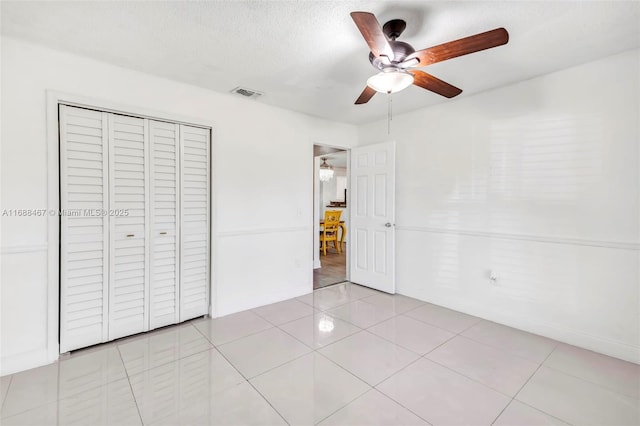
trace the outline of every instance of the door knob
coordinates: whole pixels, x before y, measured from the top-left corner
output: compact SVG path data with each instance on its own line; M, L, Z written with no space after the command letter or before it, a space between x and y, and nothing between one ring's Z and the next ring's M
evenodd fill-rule
M388 228L389 228L393 225L389 222L388 222L383 225Z

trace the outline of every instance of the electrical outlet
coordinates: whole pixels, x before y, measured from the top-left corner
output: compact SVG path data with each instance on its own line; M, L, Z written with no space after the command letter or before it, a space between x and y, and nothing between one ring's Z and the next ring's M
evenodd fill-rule
M492 284L496 284L498 278L497 273L495 270L490 270L489 273L489 279Z

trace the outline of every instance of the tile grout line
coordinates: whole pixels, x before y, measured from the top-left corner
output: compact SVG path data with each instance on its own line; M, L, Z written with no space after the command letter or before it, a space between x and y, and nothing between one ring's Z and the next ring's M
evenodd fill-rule
M530 408L540 412L546 415L562 422L569 426L573 426L574 424L560 418L556 416L550 414L540 409L522 401L518 400L514 398L514 400L509 403L507 407L504 408L506 409L514 401L522 404ZM498 420L498 418L497 417L494 421L494 422Z
M426 422L430 425L434 425L423 417L416 413L412 410L404 405L399 401L395 399L391 396L385 393L380 389L378 387L409 367L423 359L422 355L410 363L404 367L374 386L373 388L388 398L407 410Z
M144 421L142 418L141 411L130 380L131 375L136 376L166 365L178 362L182 360L208 351L215 348L215 346L205 338L205 340L212 346L202 350L200 350L188 355L174 359L174 360L159 364L155 366L144 369L134 374L130 374L121 352L119 343L115 342L115 347L118 352L130 388L142 425L144 425ZM182 323L171 325L167 327L163 327L162 330L176 330L183 327L186 328L189 326L193 327L196 331L199 334L203 337L201 332L189 321L189 322ZM149 337L153 331L153 330L144 334L150 334L144 338L132 340L125 340L123 344L126 344L143 340Z
M468 340L478 345L501 352L503 355L524 361L540 365L541 363L545 361L548 356L553 352L553 348L550 353L546 355L543 361L534 360L530 358L526 358L520 355L517 355L502 348L471 338L466 336L462 334L455 335L460 338Z
M51 367L56 366L56 385L57 391L55 400L51 400L31 407L1 418L5 420L9 418L13 417L37 410L47 405L78 398L83 392L77 391L60 398L60 385L61 381L60 374L60 367L65 363L69 362L73 359L79 358L93 354L102 352L104 350L108 351L110 347L107 347L99 349L92 349L89 353L72 355L67 358L57 360L50 364L23 371L25 372L45 367ZM112 378L92 388L93 389L103 388L118 381L128 378L127 371L119 351L118 354L122 363L122 367L126 377ZM92 348L104 345L110 345L112 342L107 342L96 345L93 345ZM2 402L2 408L4 405L4 401L8 397L9 389L8 387L3 401ZM13 384L13 380L15 375L22 372L11 374L10 385ZM117 350L117 345L113 347ZM59 412L56 412L56 416L58 416Z
M365 327L357 324L349 320L336 315L327 311L335 308L329 308L328 310L322 311L326 314L332 316L341 320L349 323L364 330L366 330L382 323L388 321L414 309L414 308L411 309L401 313L395 313L390 317L381 320L373 323ZM383 308L380 306L370 302L366 302L364 299L375 296L377 295L369 295L371 296L366 296L360 299L356 299L352 301L347 303L347 304L359 301L375 307L376 308ZM336 308L345 306L345 304L334 307ZM416 309L421 306L415 308Z
M313 424L318 424L342 409L346 407L357 399L361 397L371 390L375 388L364 380L331 359L317 350L313 351L319 356L345 372L359 381L365 384L369 388L363 392L352 399L348 402L332 412L328 415L323 418L319 421Z
M599 383L591 381L583 377L577 376L569 372L560 369L545 365L545 368L564 374L573 378L584 382L597 387L603 390L607 391L616 395L621 396L626 398L640 400L640 395L636 397L616 391Z
M366 330L352 323L341 318L335 317L359 329L358 331L320 348L310 347L305 343L281 328L277 325L273 327L277 328L305 346L311 351L276 366L249 379L248 379L222 354L223 357L240 373L247 381L276 411L284 420L284 418L275 408L271 403L250 381L254 379L270 372L278 368L295 361L307 355L315 353L320 356L359 381L365 384L368 388L367 390L360 394L319 421L316 424L324 420L362 396L363 395L373 389L374 387L350 371L324 355L319 350ZM326 313L326 311L321 311L319 312L315 312L312 314L297 319L305 318L319 314ZM349 303L362 299L362 298L346 302ZM315 309L317 308L313 305L307 305ZM262 317L261 318L268 322L269 321ZM288 324L286 322L280 325ZM370 297L368 296L364 296L363 298ZM337 306L343 306L342 304ZM297 320L292 320L292 322ZM303 303L305 302L299 301ZM256 315L260 315L256 313Z
M347 338L364 330L357 326L341 319L343 321L357 328L357 331L338 340L327 345L325 345L320 348L311 347L293 335L278 326L274 326L269 328L234 340L235 341L248 337L276 328L291 337L304 346L309 349L309 352L295 357L281 364L275 366L255 376L251 377L251 379L248 378L235 367L219 349L218 347L226 345L227 343L216 345L211 342L214 347L233 367L235 369L245 378L245 380L249 381L265 374L290 362L294 361L307 355L314 352L318 352L318 354L322 355L318 350L331 345ZM296 321L303 318L307 318L323 312L316 312L316 313L290 321L291 322ZM201 335L210 341L204 333L199 329L195 327ZM363 379L357 378L361 381ZM287 324L286 322L281 325ZM353 375L350 371L349 373Z
M527 380L512 399L514 399L517 395L539 369L556 350L562 343L556 340L522 330L502 324L495 323L516 331L529 334L533 336L548 340L554 343L552 350L546 356L542 362L537 361L507 352L507 355L515 357L526 361L538 363L538 367ZM503 351L505 350L496 346L462 334L464 333L482 322L494 323L492 321L481 318L481 319L458 333L454 337L461 337L490 348ZM599 383L597 383L575 375L560 369L547 366L545 367L591 384L618 395L629 398L634 398L632 396L618 392ZM434 324L429 323L407 315L410 318L414 319L449 332L454 333L453 331L442 328ZM440 365L477 382L478 381L448 367L438 363ZM432 350L421 356L426 358L426 355L436 349L437 347ZM485 384L478 382L492 389L504 394L504 393L490 387ZM535 407L531 407L537 410L545 412ZM419 309L421 307L418 307L411 310ZM462 313L462 312L452 310L452 311ZM433 362L438 362L428 359ZM566 420L558 419L564 421Z
M498 345L486 342L476 338L461 334L459 336L479 344L498 350L502 351L509 355L533 362L538 363L542 362L531 358L526 358L521 355L517 355L513 352L507 351L504 348L498 347ZM548 338L530 333L528 334L538 337L548 339ZM524 333L529 333L524 331L515 329L514 330L520 331ZM555 349L556 345L554 345L550 353ZM546 361L546 355L545 358ZM487 320L482 320L485 321Z
M422 417L401 403L385 393L377 387L380 385L414 364L423 359L432 362L468 379L500 394L509 397L501 392L494 389L482 383L448 367L438 363L426 357L429 354L452 340L457 337L463 332L480 322L480 320L468 328L463 330L459 334L446 329L442 329L453 334L452 336L423 355L420 355L417 359L396 372L376 385L374 388L383 394L418 417L431 424L427 419ZM509 402L503 410L511 403ZM430 325L432 325L424 322L423 323ZM421 321L415 318L414 319ZM503 412L501 412L498 416Z
M352 403L366 394L374 389L375 388L371 387L364 392L363 393L356 396L356 397L349 401L344 405L338 408L330 413L329 414L318 421L314 421L314 425L317 425L335 414L339 411L345 408Z
M437 364L437 365L446 369L454 373L472 381L483 386L484 387L510 399L513 397L500 390L494 388L482 382L477 379L467 376L467 375L455 370L454 369L439 362L428 358L425 356L421 357L430 362Z
M317 308L311 308L314 309L314 310L312 314L306 314L298 318L293 319L276 325L274 324L275 327L279 327L306 318L317 315L317 314L321 314L326 313L315 309ZM307 305L305 305L309 307L311 306Z
M0 402L0 413L4 405L6 399L7 399L10 389L11 391L11 386L14 376L14 374L11 374L9 378L9 382L7 386L7 389L4 396Z
M309 346L304 342L286 330L282 329L283 328L277 327L279 329L295 339L299 342L308 347L313 351L317 351L321 349L325 348L341 341L358 333L362 331L364 331L365 330L353 324L343 320L341 320L354 327L359 328L355 332L347 335L337 340L322 346L318 348Z
M277 324L271 321L264 316L257 312L256 310L269 305L265 305L260 307L250 309L251 312L258 316L262 319L273 325L274 327L278 327L280 325L295 321L313 314L306 314L300 317ZM275 302L272 304L285 303L283 302L295 301L302 304L306 307L311 307L315 312L315 308L309 305L294 298L295 299L287 299L279 302Z
M519 389L513 397L480 381L440 363L427 357L428 355L455 338L460 337L468 339L478 344L494 349L498 350L500 349L487 344L467 337L462 334L463 333L484 321L489 321L478 317L479 320L457 333L449 330L444 330L456 334L444 342L423 355L421 357L468 379L511 399L511 400L498 415L498 418L502 413L510 404L517 395L538 370L555 349L555 348L550 352L542 363L537 363L539 364L537 368ZM531 362L535 362L535 361L508 353L507 355L523 360ZM497 416L492 423L497 420Z
M535 370L527 379L523 384L513 396L509 402L500 412L494 419L491 423L492 426L502 414L513 402L526 385L528 384L533 377L540 369L546 361L551 355L555 351L555 347L545 358L538 366ZM549 414L544 411L532 406L531 407L546 414ZM565 420L559 419L563 421ZM519 400L516 401L520 402ZM556 416L551 416L554 417Z
M116 344L116 348L120 357L126 376L127 380L134 403L136 406L136 410L137 410L141 425L145 426L145 423L143 419L141 414L141 410L132 385L131 382L128 370L127 369L119 347Z
M290 425L290 424L284 417L272 404L250 381L218 348L214 345L213 349L215 349L226 362L243 378L246 383L254 389L273 410L281 417L285 424ZM206 338L202 332L196 328L201 335ZM232 389L230 387L226 389ZM261 373L261 375L265 373ZM259 375L254 377L258 377ZM238 386L238 384L234 386Z
M424 356L387 339L369 331L369 328L398 317L426 305L422 302L420 305L403 312L395 314L391 317L375 323L367 327L362 327L351 322L343 318L333 315L340 320L359 328L359 330L334 342L316 349L314 351L338 367L365 384L371 388L358 396L319 421L319 423L346 407L354 401L374 389L380 393L419 418L430 424L430 422L381 391L376 387L400 372L422 359ZM330 346L355 335L361 332L366 332L372 335L380 338L398 347L417 355L417 358L388 377L385 378L375 385L371 385L341 365L324 355L320 350ZM405 316L422 323L454 334L448 339L431 350L434 350L457 336L458 334L434 325L426 323L415 318ZM378 305L365 301L366 298L376 296L377 294L366 296L359 299L355 299L351 301L335 307L343 306L356 301L361 301L378 308ZM332 314L322 311L322 313ZM472 326L476 324L475 322Z
M434 363L472 381L509 398L514 399L515 397L542 365L540 362L536 369L513 397L505 393L477 380L451 368L427 357L431 353L452 340L457 337L467 338L461 334L463 333L481 322L484 319L481 319L472 325L464 329L430 351L421 356L421 358ZM511 400L498 415L498 417L511 402ZM517 358L532 362L531 360L515 356ZM483 344L485 346L496 349L489 345ZM552 350L547 356L547 359L551 354ZM481 344L481 342L473 342ZM498 418L496 417L492 423Z
M366 332L371 335L382 339L402 349L404 349L418 356L415 360L411 362L390 376L382 380L381 382L386 380L420 359L424 355L422 355L402 346L383 337L369 331L369 328L373 327L381 323L402 315L399 313L378 323L375 323L368 327L362 327L342 318L336 316L336 318L358 328L357 331L319 348L312 348L314 352L316 352L350 374L373 388L378 385L370 385L361 378L355 375L355 374L326 356L320 350L324 349L359 333ZM373 295L369 296L365 296L365 298L375 296ZM455 335L448 339L447 341L455 337ZM373 306L378 306L373 304L366 302ZM289 334L286 330L281 330L283 331ZM300 341L299 339L292 335L295 338Z
M381 339L387 342L397 346L400 348L410 352L413 354L418 355L419 358L423 356L423 354L422 354L395 342L394 342L383 336L377 334L371 331L370 331L368 327L367 329L362 329L372 335Z
M418 321L422 324L429 326L433 325L426 323L405 315L403 313L399 313L392 317L363 329L364 330L378 337L399 347L409 351L416 354L420 357L424 357L428 353L443 345L445 343L457 336L454 332L437 327L433 326L434 328L438 328L440 330L448 332L453 335L441 343L436 346L432 349L422 354L402 345L391 340L370 330L370 329L387 321L403 316L407 318L412 319Z
M270 327L248 334L244 336L220 343L217 344L212 341L210 337L205 334L194 324L194 328L212 345L215 347L222 346L231 343L235 342L246 337L252 336L271 329L277 327L265 319L261 317L257 314L253 312L250 312L255 315L260 319L266 322ZM208 318L207 321L214 321L220 318ZM249 312L253 310L248 310L244 311L237 312L239 313L244 312Z
M208 351L215 347L209 340L205 338L211 347L205 348L184 356L176 358L172 360L155 365L151 367L145 368L144 369L131 374L133 376L144 373L153 369L173 363L192 356L198 354ZM129 371L126 367L126 364L123 359L123 364L125 368L127 375L129 375ZM117 347L121 357L122 357L119 346L118 347Z
M312 347L313 350L317 350L325 348L341 341L362 331L367 331L371 334L381 338L401 348L416 354L421 358L423 355L389 340L370 331L369 329L382 323L398 317L405 313L398 313L388 318L365 327L356 324L348 320L327 312L326 311L313 312L315 313L275 326L277 327L286 333L289 334L297 340L306 345L306 344L286 330L282 329L280 326L305 318L306 318L320 314L326 314L357 328L359 330L319 348ZM374 294L357 300L365 301L362 299L375 296ZM368 302L364 303L377 307L379 306Z
M459 332L444 328L442 326L428 322L418 318L406 314L425 306L423 305L402 314L410 318L423 323L448 332L457 335L459 335L464 332L478 324L482 321L485 321L481 318L475 317L480 319L477 321L471 325ZM454 312L460 313L462 312L455 311ZM433 306L438 306L437 304ZM468 314L463 314L466 315Z
M225 354L220 351L218 347L211 342L211 343L216 351L245 381L247 383L264 399L283 420L288 426L289 424L284 417L271 403L250 381L250 379L245 376L225 355ZM205 336L203 332L194 326L199 333L208 340L207 336ZM261 331L266 331L276 327L272 327ZM260 332L252 334L251 335L257 334ZM260 374L261 375L267 372L265 372ZM249 337L248 335L244 337ZM258 377L259 375L254 377Z
M359 286L356 288L362 288L375 293L359 297L349 298L346 302L324 308L318 307L315 306L315 302L309 305L313 307L324 311L336 308L369 297L380 294L386 294L386 293L350 282L351 281L343 281L343 282L335 284L336 287L344 283L345 287L352 286ZM332 286L329 286L318 289L315 289L311 292L305 295L294 298L303 303L310 304L298 299L312 294L312 298L315 298L315 294L319 292L332 290Z

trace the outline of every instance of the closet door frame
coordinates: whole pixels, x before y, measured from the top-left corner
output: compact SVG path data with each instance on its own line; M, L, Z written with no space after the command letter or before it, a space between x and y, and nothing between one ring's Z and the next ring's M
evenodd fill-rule
M168 121L181 124L209 129L209 284L208 293L209 315L215 317L216 312L212 304L216 294L215 268L216 263L214 231L215 227L213 217L215 210L213 191L213 158L214 153L213 140L214 122L195 117L175 114L139 106L123 104L102 99L47 89L46 96L47 196L47 259L47 344L35 358L24 361L31 365L50 363L56 361L60 356L60 338L59 334L60 318L60 238L61 234L60 219L57 213L60 209L60 169L59 105L65 105L111 113L126 115L153 120Z

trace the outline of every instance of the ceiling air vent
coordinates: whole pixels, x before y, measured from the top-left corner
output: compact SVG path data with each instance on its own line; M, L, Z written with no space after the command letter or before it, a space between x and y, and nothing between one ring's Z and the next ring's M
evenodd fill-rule
M249 98L255 99L263 95L263 93L250 89L241 87L237 87L230 91L232 93L240 95L244 97Z

